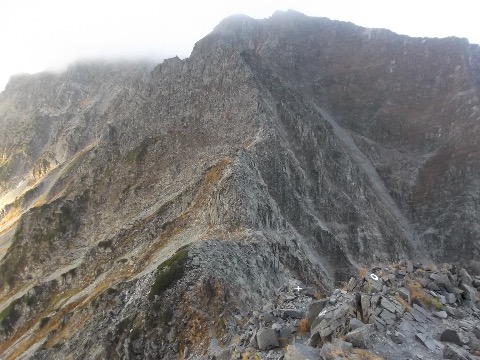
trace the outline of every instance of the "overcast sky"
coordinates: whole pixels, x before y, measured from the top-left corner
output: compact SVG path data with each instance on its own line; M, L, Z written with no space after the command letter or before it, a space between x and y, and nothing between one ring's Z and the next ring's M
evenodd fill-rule
M195 42L205 36L226 16L242 13L258 19L268 17L277 10L295 9L308 15L350 21L362 26L387 28L398 33L414 36L444 37L453 35L468 38L471 43L480 43L480 28L478 19L480 0L435 1L425 0L406 0L400 1L378 0L310 0L220 0L216 1L156 0L84 0L80 1L62 0L0 0L0 92L4 87L11 74L26 72L32 73L50 69L60 69L77 59L113 58L152 58L159 62L165 58L177 55L182 58L188 57Z

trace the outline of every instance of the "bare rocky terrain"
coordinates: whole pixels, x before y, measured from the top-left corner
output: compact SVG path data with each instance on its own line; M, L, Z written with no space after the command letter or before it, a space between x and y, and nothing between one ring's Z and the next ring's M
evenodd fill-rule
M480 48L462 39L415 38L287 11L259 21L242 15L227 18L196 44L189 59L170 58L160 63L76 63L63 73L14 76L0 96L0 355L1 359L193 359L268 358L303 359L303 353L326 358L336 351L345 358L475 358L478 348L479 214ZM336 311L349 302L348 317L334 317L340 326L313 324L323 309ZM374 339L363 345L348 334L358 328ZM460 341L442 341L443 330L456 331ZM349 282L350 277L366 266L368 273ZM421 295L415 299L401 297L414 290ZM447 276L452 289L437 278ZM308 314L312 306L319 310L315 316ZM364 324L351 325L353 317ZM366 295L370 304L361 305Z

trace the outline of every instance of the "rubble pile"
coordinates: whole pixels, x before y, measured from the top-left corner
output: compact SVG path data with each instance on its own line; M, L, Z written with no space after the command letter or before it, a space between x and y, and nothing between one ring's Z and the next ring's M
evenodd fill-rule
M434 265L414 265L407 260L397 264L360 269L358 277L353 278L341 289L336 289L330 296L318 299L314 295L312 290L297 282L293 282L279 291L276 299L271 301L260 311L254 311L246 322L233 353L233 358L302 360L307 359L456 359L480 359L480 277L471 275L464 269L459 269L451 265L445 265L439 269Z

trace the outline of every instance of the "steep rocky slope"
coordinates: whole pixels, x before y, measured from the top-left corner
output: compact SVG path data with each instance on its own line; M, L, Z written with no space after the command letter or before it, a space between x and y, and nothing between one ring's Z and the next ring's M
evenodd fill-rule
M287 11L261 21L238 15L224 20L211 34L199 41L188 59L171 58L154 67L147 64L75 64L66 73L15 77L0 95L0 246L4 256L0 264L0 290L1 353L4 358L174 358L220 353L234 342L241 320L251 308L260 307L287 282L295 278L324 293L364 264L407 258L421 260L460 261L474 269L478 251L478 146L475 142L479 119L480 49L460 39L415 39Z

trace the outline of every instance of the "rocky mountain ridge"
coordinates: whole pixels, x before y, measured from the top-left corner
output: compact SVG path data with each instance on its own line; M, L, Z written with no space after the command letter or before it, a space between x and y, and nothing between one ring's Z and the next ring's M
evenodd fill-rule
M189 59L170 58L155 67L149 64L80 64L59 75L46 74L14 78L0 97L0 248L3 258L0 263L1 356L5 358L194 358L220 353L219 348L230 349L240 319L253 308L261 308L283 285L295 278L325 294L365 264L387 263L404 259L460 262L469 271L478 271L478 158L479 83L479 48L460 39L416 39L321 18L312 18L290 11L260 21L238 15L222 21L212 33L197 43Z

